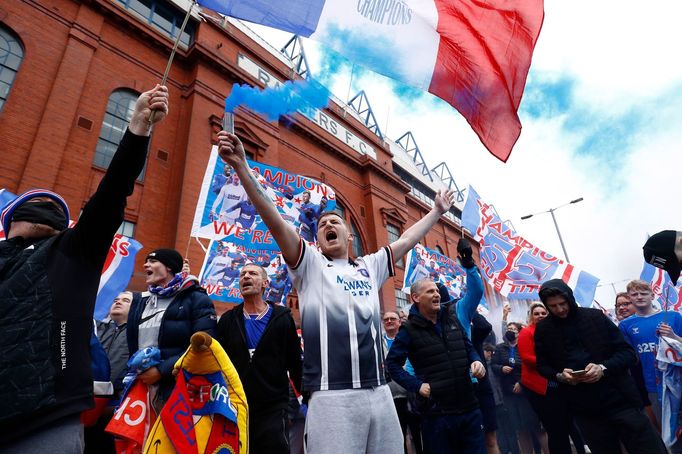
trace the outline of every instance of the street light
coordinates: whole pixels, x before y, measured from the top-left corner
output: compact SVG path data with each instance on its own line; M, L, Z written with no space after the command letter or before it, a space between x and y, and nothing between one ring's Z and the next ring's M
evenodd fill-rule
M555 226L560 242L563 252L567 262L570 263L570 262L562 237L554 213L558 209L568 205L577 203L583 201L583 197L580 197L560 206L548 210L533 214L526 215L521 217L520 219L525 220L539 214L550 213L552 217Z

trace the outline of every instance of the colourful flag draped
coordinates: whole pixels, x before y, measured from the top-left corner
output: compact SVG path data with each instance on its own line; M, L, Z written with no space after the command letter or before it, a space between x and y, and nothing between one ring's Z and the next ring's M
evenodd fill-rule
M95 319L100 320L104 319L108 314L111 305L115 297L121 292L125 290L131 278L134 268L135 257L138 251L142 248L142 244L135 240L117 233L114 238L105 262L100 280L94 315Z
M661 427L663 440L667 447L673 446L682 435L682 415L679 410L682 410L682 342L664 336L660 336L656 359L659 361L659 369L662 369L662 389L661 398L662 416Z
M645 262L642 271L640 275L640 279L650 283L654 296L654 302L659 304L660 308L664 310L670 310L682 312L682 280L679 281L677 286L674 286L668 274L665 270L657 268Z
M500 160L506 161L520 133L521 125L517 114L535 46L544 19L543 0L512 2L501 0L476 1L470 0L434 0L406 1L360 0L356 2L341 0L199 0L198 4L226 15L316 39L352 60L382 74L436 95L455 107L466 119L489 151Z
M451 298L460 298L466 290L466 273L456 261L436 251L425 247L418 243L413 249L408 252L406 259L407 260L403 284L403 291L409 294L410 286L415 282L421 279L427 278L436 282L444 284L448 289Z
M539 287L547 280L555 278L561 279L572 288L577 302L583 307L591 307L599 279L584 271L579 270L570 264L541 250L528 241L518 235L509 227L503 223L492 207L483 201L472 187L468 188L468 196L462 216L462 224L481 245L480 257L482 274L499 293L511 300L518 299L538 300Z

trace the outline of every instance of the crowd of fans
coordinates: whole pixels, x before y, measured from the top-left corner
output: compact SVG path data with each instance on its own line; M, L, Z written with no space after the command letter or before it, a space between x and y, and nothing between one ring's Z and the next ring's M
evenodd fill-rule
M224 131L217 135L220 154L242 184L245 195L271 231L290 270L302 310L302 342L289 309L267 301L268 274L257 262L242 265L237 278L244 302L218 319L208 296L177 250L163 248L150 251L144 263L148 292L122 292L113 302L107 319L95 322L96 339L92 337L92 316L100 269L142 164L151 126L164 118L168 108L167 88L157 86L139 98L129 127L105 177L74 228L68 229L69 210L59 195L43 190L24 193L2 210L2 223L8 239L0 244L0 341L5 348L0 369L0 451L12 453L53 452L115 452L114 438L104 431L131 380L146 384L152 408L159 413L176 383L175 365L197 331L207 332L221 344L237 371L249 405L249 451L253 453L491 453L599 453L660 454L669 452L660 435L663 415L671 413L662 399L656 353L660 337L682 342L682 314L655 308L650 284L636 279L616 299L618 326L601 310L578 307L570 287L556 278L544 283L525 320L509 320L510 306L502 308L502 342L495 342L492 324L477 311L484 290L471 245L463 238L457 246L458 259L467 276L467 293L456 300L429 276L416 280L410 288L410 310L379 312L379 288L394 272L393 263L411 249L452 205L452 192L437 193L433 209L392 244L364 257L348 257L352 236L343 218L333 212L324 212L316 219L317 250L301 239L300 233L283 219L248 168L240 139ZM84 418L92 406L95 347L102 346L108 356L107 373L113 385L102 412ZM679 271L681 234L672 232L672 255L655 251L653 260ZM681 452L679 441L670 452Z

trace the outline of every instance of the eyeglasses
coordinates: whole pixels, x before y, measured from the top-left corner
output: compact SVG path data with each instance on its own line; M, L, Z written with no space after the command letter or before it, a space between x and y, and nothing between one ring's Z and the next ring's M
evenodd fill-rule
M621 303L615 304L615 306L616 308L629 306L633 303L629 302L623 302L625 303Z
M394 321L398 321L399 319L394 317L390 317L388 318L384 318L383 321L385 322Z

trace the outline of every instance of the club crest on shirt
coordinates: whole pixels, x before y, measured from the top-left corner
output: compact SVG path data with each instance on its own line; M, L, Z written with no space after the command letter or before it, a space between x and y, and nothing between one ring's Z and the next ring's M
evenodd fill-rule
M639 328L637 327L633 327L632 329L632 333L635 334L639 334Z

